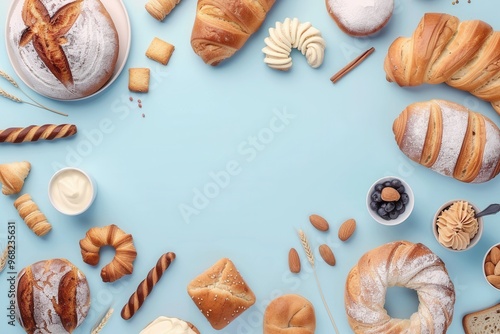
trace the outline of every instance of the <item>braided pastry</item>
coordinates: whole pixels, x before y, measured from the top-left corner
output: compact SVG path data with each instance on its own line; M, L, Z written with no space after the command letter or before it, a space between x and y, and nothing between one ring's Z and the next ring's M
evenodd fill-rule
M133 293L129 299L128 303L124 306L121 312L121 315L123 319L127 320L131 318L143 304L145 300L152 291L157 282L159 281L163 274L168 268L175 258L175 253L169 252L162 255L157 262L155 266L149 272L146 278L141 282L137 288L136 292Z
M32 142L40 140L52 140L72 136L77 133L77 129L76 125L68 124L55 125L53 124L46 124L40 126L32 125L24 128L20 127L9 128L4 130L0 130L0 143L13 143Z
M52 227L43 213L39 209L36 203L34 202L29 194L25 194L17 198L14 202L14 206L17 210L20 216L25 222L28 227L38 236L43 236L49 232Z
M24 182L29 173L31 168L31 164L25 160L21 162L16 162L4 164L0 164L0 181L2 184L2 193L5 195L9 195L16 194L20 192L24 184Z
M500 32L494 32L491 26L481 20L473 20L460 22L458 18L447 14L433 13L427 13L423 17L411 38L398 37L390 47L384 64L387 80L396 82L399 86L416 86L424 83L433 84L445 83L455 88L469 92L481 99L490 102L495 110L500 114L500 69L498 65L500 45Z
M136 250L133 244L133 240L132 235L126 233L117 226L114 224L102 227L94 227L88 230L84 239L80 240L81 253L84 262L91 265L97 265L99 261L99 252L101 247L110 245L115 248L115 255L112 261L101 269L101 277L104 282L113 282L124 276L133 273L133 263L137 255Z
M270 67L278 70L287 71L292 67L292 60L290 56L292 48L297 48L306 58L309 65L314 68L318 67L323 63L324 57L325 42L321 35L320 31L312 26L310 22L300 23L297 18L291 19L287 17L283 23L277 22L275 28L270 28L269 31L270 36L264 39L267 46L262 49L265 56L264 62Z
M345 290L345 305L348 321L354 333L384 334L389 333L423 333L444 334L452 321L455 299L454 287L442 260L423 244L416 244L406 241L397 241L380 246L364 254L347 275ZM393 286L402 286L416 291L420 302L418 309L409 319L396 319L390 317L384 307L387 288Z
M156 19L160 21L161 21L174 9L177 4L179 4L180 0L150 0L146 3L145 7L148 13Z

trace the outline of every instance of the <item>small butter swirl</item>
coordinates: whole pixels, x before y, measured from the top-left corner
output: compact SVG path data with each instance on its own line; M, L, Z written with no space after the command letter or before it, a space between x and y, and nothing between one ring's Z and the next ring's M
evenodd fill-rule
M196 334L196 332L192 330L187 322L177 318L172 318L161 316L152 322L145 328L139 334Z
M457 201L448 208L441 212L437 219L439 242L446 247L456 250L463 250L469 245L472 238L477 234L479 226L476 218L475 217L475 211L469 203L464 201Z
M314 27L308 22L301 24L297 18L292 19L287 18L282 22L276 22L275 28L269 28L269 37L264 38L266 46L261 50L265 55L264 61L269 67L280 70L285 71L289 70L292 65L292 60L290 56L293 47L298 49L306 58L309 65L314 68L318 67L323 63L326 44L319 30Z

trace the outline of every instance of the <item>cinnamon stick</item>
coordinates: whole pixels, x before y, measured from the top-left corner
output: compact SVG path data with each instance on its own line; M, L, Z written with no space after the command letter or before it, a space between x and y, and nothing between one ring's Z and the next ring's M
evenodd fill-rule
M356 67L370 55L375 51L375 47L371 47L371 48L367 50L350 62L344 67L330 78L330 79L334 84L338 82L341 78L352 70Z

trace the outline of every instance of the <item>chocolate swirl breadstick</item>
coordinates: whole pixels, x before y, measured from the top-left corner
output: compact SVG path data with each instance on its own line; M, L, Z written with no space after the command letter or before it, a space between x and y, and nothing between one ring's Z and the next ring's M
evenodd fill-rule
M40 140L52 140L72 136L77 133L77 129L76 125L70 124L63 124L59 125L49 124L39 126L33 125L26 127L16 127L0 130L0 143L13 143L32 142Z
M128 303L124 306L121 312L121 317L126 320L132 318L133 316L142 305L147 297L151 292L156 284L162 276L165 271L173 261L175 258L175 253L169 252L162 255L157 262L155 267L150 270L147 276L138 286L137 290L133 293L129 299Z

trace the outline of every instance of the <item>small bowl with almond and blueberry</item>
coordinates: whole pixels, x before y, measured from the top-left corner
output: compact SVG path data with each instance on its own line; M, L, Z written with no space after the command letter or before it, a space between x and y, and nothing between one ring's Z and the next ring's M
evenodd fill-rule
M414 196L411 188L405 181L400 178L392 176L387 176L376 181L370 188L367 194L366 204L369 214L379 223L385 225L397 225L405 221L410 215L414 206Z

